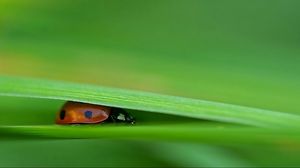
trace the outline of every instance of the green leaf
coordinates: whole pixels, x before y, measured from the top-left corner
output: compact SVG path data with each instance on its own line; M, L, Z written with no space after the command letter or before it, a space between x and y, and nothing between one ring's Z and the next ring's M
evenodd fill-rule
M259 129L251 127L222 126L224 127L210 125L190 124L181 125L175 124L170 124L168 125L152 125L148 126L142 125L130 126L100 125L102 126L67 126L51 125L29 126L0 126L0 132L4 138L23 138L68 139L102 139L137 140L156 140L186 142L192 142L210 144L236 145L238 143L252 145L256 145L260 144L267 145L273 144L274 145L278 145L299 144L300 140L300 135L298 130L293 129L289 130L267 129Z
M104 105L151 112L182 116L194 118L242 124L263 127L281 128L282 127L296 127L300 126L300 117L296 115L278 112L240 106L193 99L171 96L128 90L90 85L78 84L64 82L24 78L6 77L2 76L0 79L0 95L5 96L13 96L65 100L69 100Z

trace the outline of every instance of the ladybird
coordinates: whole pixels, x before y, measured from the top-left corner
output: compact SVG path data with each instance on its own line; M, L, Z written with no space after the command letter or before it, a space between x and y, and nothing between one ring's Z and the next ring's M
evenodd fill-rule
M67 101L63 106L59 112L56 118L56 123L59 124L93 124L106 122L121 123L128 123L133 124L135 123L135 119L128 113L124 110L120 108L110 107L98 105L77 102Z

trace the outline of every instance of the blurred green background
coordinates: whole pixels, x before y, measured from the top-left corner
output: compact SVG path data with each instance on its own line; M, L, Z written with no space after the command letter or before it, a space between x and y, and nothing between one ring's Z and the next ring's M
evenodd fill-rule
M77 82L140 90L228 103L299 114L300 84L300 56L300 21L300 0L186 0L154 0L150 1L96 0L54 0L50 1L28 0L0 0L0 75L24 76ZM278 147L251 147L240 144L233 146L214 146L203 144L189 144L178 142L174 143L142 141L94 140L0 140L0 166L151 166L248 166L255 165L262 166L299 165L298 156L300 149L289 150ZM1 125L53 124L56 112L64 102L58 101L0 97L1 112L0 117ZM140 115L140 120L151 123L148 114ZM167 116L157 116L162 119Z

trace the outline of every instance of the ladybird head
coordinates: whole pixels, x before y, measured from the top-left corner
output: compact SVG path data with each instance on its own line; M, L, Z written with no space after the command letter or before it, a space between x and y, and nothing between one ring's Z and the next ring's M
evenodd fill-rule
M135 118L131 115L128 113L126 114L128 114L125 118L125 122L128 123L135 124Z
M135 124L135 120L133 116L132 116L127 112L124 110L120 108L112 108L112 113L111 111L110 117L113 122L121 122L126 123Z

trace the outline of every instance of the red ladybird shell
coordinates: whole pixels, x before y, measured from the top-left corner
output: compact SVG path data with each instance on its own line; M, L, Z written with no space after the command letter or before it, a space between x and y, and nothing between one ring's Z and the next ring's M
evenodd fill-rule
M84 103L74 102L70 102L70 101L65 103L61 110L58 114L56 119L56 123L59 124L79 124L90 123L88 124L95 123L99 123L105 121L109 117L111 110L111 108L104 106L95 105Z

